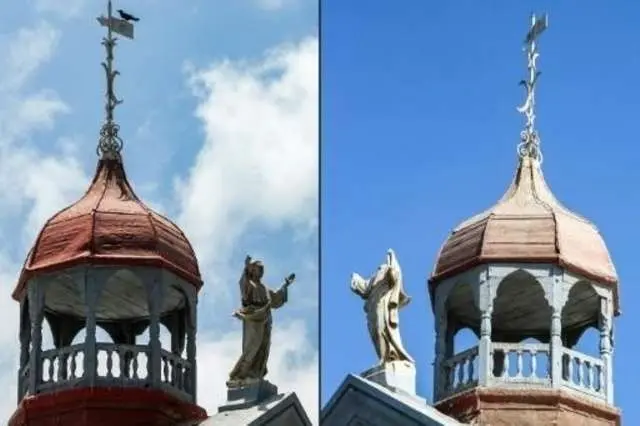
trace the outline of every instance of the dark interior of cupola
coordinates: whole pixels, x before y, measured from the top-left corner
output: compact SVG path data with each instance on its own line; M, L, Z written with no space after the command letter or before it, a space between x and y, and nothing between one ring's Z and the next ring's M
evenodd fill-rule
M106 282L100 293L96 310L96 319L103 322L116 321L128 321L143 320L149 316L148 291L142 279L131 271L126 269L122 269L114 272ZM45 311L52 313L66 315L80 319L86 317L86 304L84 296L84 282L78 280L69 275L58 275L52 279L45 292ZM180 289L170 285L163 285L162 314L181 309L185 306L185 298Z
M523 270L518 270L507 276L500 282L493 304L493 311L491 317L491 340L495 342L515 343L530 339L534 339L542 343L548 343L550 338L552 311L542 285L534 276ZM600 298L589 282L581 281L572 286L561 316L563 344L567 347L573 347L588 328L598 326L598 318L600 307ZM456 332L463 329L469 329L479 338L480 334L481 312L474 298L474 291L470 283L460 282L452 290L446 302L448 317Z

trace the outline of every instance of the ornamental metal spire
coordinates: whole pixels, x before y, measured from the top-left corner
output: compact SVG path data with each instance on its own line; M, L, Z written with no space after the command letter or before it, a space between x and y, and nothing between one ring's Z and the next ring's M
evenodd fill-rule
M523 80L519 83L526 88L526 99L523 105L517 108L519 112L524 114L526 119L525 129L521 133L521 142L518 146L518 152L521 158L526 156L542 162L542 154L540 150L540 140L537 132L534 127L535 121L535 87L537 80L541 73L536 67L536 61L539 55L537 48L537 39L548 26L548 14L536 18L535 14L531 15L531 25L524 42L527 56L527 66L529 73L528 80Z
M101 44L105 46L106 52L106 59L102 64L105 71L107 83L106 88L105 121L100 131L100 137L97 149L97 153L104 158L116 159L120 157L120 152L124 143L118 134L120 127L114 120L114 109L124 101L117 98L114 92L114 81L119 72L113 68L114 55L113 54L117 38L113 36L114 32L126 38L134 39L134 25L129 21L139 21L137 18L121 10L118 10L121 19L112 16L112 1L108 0L107 11L107 16L101 16L97 18L100 25L107 28L107 35L103 39Z

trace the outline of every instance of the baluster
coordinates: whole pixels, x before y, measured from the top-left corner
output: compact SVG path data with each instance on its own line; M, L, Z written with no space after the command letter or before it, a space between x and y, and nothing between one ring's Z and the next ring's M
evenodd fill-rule
M504 353L504 358L503 377L505 378L509 378L510 376L510 371L509 373L510 365L510 356L509 356L511 352L507 349L505 349L503 353Z
M129 377L127 364L128 352L126 349L119 349L118 352L119 363L120 377L123 380Z
M576 362L576 370L577 375L576 380L576 384L580 385L581 386L583 385L583 381L582 360L578 357L575 358Z
M54 363L57 357L54 355L52 355L50 359L49 357L49 366L48 370L49 376L49 381L51 382L55 382L55 365Z
M460 360L457 369L458 367L457 373L458 371L458 378L457 387L461 386L463 384L464 378L465 373L466 359L462 359L463 360Z
M522 377L523 375L523 352L520 348L516 351L517 363L517 369L516 376L518 377Z
M534 378L538 378L537 369L537 353L538 355L537 349L533 349L529 351L531 358L531 375L530 377Z
M605 387L605 379L606 381L604 374L604 368L601 364L597 370L598 378L599 376L598 385L598 390L599 392L604 393Z
M568 377L567 381L574 382L574 376L573 372L574 366L573 357L569 355L567 355L568 362L567 363L567 377Z
M448 365L447 370L447 377L448 381L447 386L447 390L451 391L454 390L455 386L455 364L452 363Z
M184 370L184 390L189 393L191 393L192 389L191 382L191 371L188 365L185 365Z
M184 365L181 360L179 367L179 388L180 390L184 390L185 388L185 369Z
M132 366L133 371L132 372L131 378L134 379L139 379L138 374L138 357L139 353L133 353Z
M468 379L467 383L472 383L470 382L474 381L474 376L475 372L474 369L474 365L475 359L478 357L474 354L472 354L470 358L469 366Z
M593 387L592 374L592 365L590 361L585 361L584 364L585 371L584 386L590 389Z
M168 360L166 356L162 356L163 372L163 382L168 383L169 381L169 371Z
M114 377L113 372L113 360L112 358L114 353L113 349L108 349L106 350L107 356L106 365L107 371L107 375L106 373L107 378L112 378Z
M60 352L58 358L58 363L59 361L57 372L56 381L60 382L64 380L64 370L63 365L65 364L63 360L66 358L66 354L64 352Z
M70 354L70 379L72 379L72 380L77 378L76 370L77 366L76 357L77 357L77 353L78 352L74 351Z

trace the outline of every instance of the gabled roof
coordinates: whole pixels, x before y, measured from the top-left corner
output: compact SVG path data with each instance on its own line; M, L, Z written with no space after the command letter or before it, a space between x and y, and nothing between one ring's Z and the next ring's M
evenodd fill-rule
M271 426L311 426L312 424L300 402L296 394L292 393L278 395L269 399L263 403L244 409L226 411L217 413L207 419L202 421L179 425L180 426Z
M459 422L441 413L418 397L414 397L394 392L380 385L354 375L349 374L321 413L321 425L327 426L365 425L376 426L396 425L417 426L461 426Z

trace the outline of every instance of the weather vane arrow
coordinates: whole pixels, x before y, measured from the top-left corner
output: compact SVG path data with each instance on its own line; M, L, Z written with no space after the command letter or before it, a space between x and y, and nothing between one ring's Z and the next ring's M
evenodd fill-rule
M113 114L115 109L123 101L116 97L114 90L114 85L115 77L120 73L113 68L114 56L114 50L117 38L112 35L115 33L129 39L134 39L134 22L140 21L138 18L120 9L116 10L121 18L114 17L112 11L112 1L108 0L107 15L96 18L100 25L107 28L107 35L103 38L102 43L105 47L106 53L106 58L102 65L104 69L107 81L106 94L106 102L105 107L106 119L100 131L100 138L98 146L98 152L102 154L103 158L118 158L123 144L122 139L118 136L119 126L115 123Z

